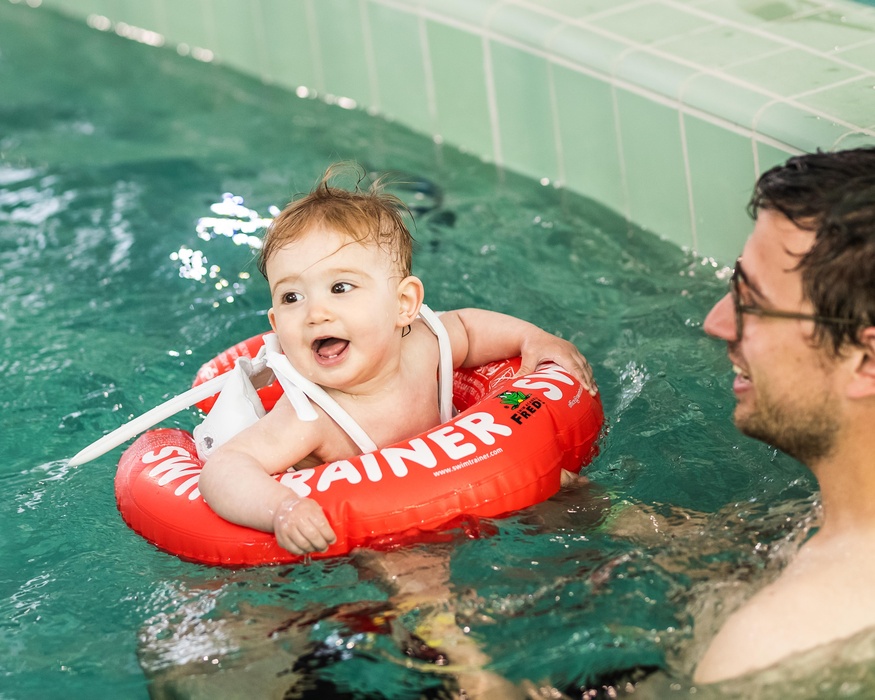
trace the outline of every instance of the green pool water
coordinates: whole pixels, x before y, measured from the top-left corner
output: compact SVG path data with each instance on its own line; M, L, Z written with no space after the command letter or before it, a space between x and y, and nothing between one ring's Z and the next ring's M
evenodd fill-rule
M0 410L0 698L270 697L328 697L413 698L452 686L452 672L404 653L427 611L450 611L490 660L489 669L516 682L545 682L571 694L589 686L656 673L674 694L691 695L689 671L704 623L695 624L704 590L724 582L743 584L796 545L794 525L812 512L814 483L800 465L738 435L730 423L732 402L725 348L702 335L701 320L726 287L726 270L635 228L592 202L511 174L377 118L265 86L227 70L92 30L43 10L0 2ZM251 246L204 224L203 218L234 219L210 208L230 192L261 218L311 186L329 163L355 159L372 171L405 173L397 192L416 210L416 273L423 278L431 308L484 307L523 317L578 344L595 367L609 423L600 454L586 472L593 484L484 526L476 539L460 531L412 549L426 558L448 558L450 600L433 599L412 610L392 610L384 582L366 572L355 557L285 567L230 570L186 563L156 549L127 528L116 510L112 482L121 448L75 470L66 461L92 440L188 387L198 367L234 342L266 329L267 289L254 267ZM691 539L620 534L605 519L610 506L625 501L680 522L679 512L702 514ZM197 413L187 410L165 424L191 428Z

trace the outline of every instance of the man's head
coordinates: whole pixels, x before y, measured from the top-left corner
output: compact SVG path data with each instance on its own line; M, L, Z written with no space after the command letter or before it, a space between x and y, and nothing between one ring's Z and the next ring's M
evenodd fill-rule
M856 381L868 371L871 385L875 331L872 327L875 310L875 149L828 154L820 153L797 157L765 173L758 182L749 207L757 222L739 260L729 294L717 303L705 320L705 332L725 340L735 370L736 424L742 432L771 444L812 466L832 452L842 423L842 410L850 392L859 390Z
M336 231L354 243L375 244L389 256L402 278L411 275L413 239L401 215L407 208L397 197L383 191L379 182L375 182L365 191L358 186L364 178L364 172L356 164L340 163L328 168L318 185L308 194L290 203L271 224L264 238L258 265L260 271L266 276L267 261L280 249L318 228ZM358 182L352 191L330 185L331 181L344 174L352 174Z
M875 147L827 153L821 152L794 157L764 173L758 181L749 205L750 214L755 220L763 210L778 212L800 229L814 233L813 245L799 259L798 268L801 273L804 294L813 306L815 315L828 319L845 320L815 324L816 339L830 344L834 353L839 353L847 344L860 344L860 330L875 324Z

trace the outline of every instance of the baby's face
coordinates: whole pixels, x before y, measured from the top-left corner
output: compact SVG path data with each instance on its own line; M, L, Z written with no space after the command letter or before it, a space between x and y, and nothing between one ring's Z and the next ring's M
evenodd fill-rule
M382 368L397 360L400 353L401 308L398 293L401 274L385 252L373 243L360 244L333 230L318 227L281 249L267 261L266 269L272 300L269 318L285 353L297 370L312 381L323 386L349 391L369 380Z

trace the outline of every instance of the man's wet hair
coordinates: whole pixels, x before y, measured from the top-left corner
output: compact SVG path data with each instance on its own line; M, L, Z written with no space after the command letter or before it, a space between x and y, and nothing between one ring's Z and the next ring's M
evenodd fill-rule
M779 212L800 229L815 232L815 241L811 249L800 258L797 269L801 270L804 294L811 301L818 316L849 320L853 323L816 323L815 337L819 342L828 343L836 356L848 345L861 345L860 334L864 328L875 325L875 146L842 151L813 153L792 157L783 164L766 171L758 180L747 209L755 220L761 210Z

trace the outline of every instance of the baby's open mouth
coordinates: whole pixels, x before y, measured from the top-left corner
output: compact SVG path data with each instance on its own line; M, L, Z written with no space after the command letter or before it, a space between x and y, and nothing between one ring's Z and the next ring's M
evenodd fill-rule
M312 347L314 353L321 358L327 360L333 359L342 354L349 344L349 341L333 337L319 338L313 342Z

